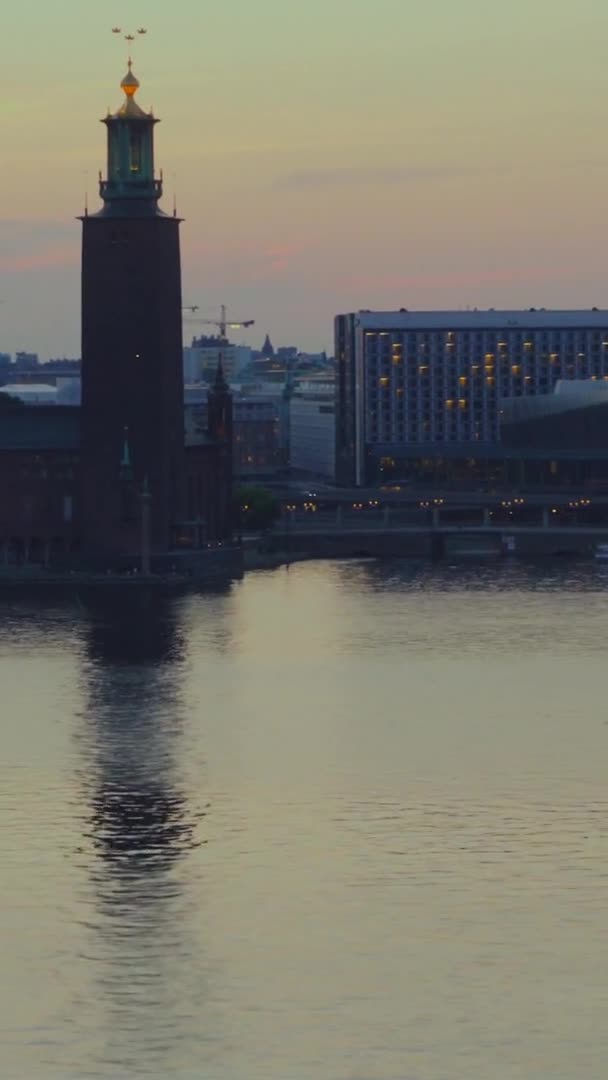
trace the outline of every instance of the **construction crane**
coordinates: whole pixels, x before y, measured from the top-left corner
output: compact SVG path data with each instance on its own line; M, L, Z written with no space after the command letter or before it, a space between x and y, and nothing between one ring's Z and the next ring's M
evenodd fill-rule
M255 324L254 320L227 321L226 305L221 305L220 312L220 319L196 318L186 320L188 323L195 322L208 325L212 325L219 328L220 336L223 341L227 341L226 334L227 329L249 328ZM194 314L199 310L198 304L184 307L183 311L188 311Z

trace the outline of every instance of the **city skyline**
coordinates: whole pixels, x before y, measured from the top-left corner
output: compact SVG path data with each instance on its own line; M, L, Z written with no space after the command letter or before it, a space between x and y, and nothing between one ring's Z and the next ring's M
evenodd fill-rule
M0 351L35 350L43 356L80 354L80 235L77 220L88 187L90 209L98 207L97 168L104 168L105 142L99 119L120 103L119 83L126 68L127 43L110 34L111 25L147 26L149 32L133 53L142 104L152 103L159 118L157 163L164 168L167 212L175 190L179 214L186 218L183 233L183 301L212 316L224 301L235 317L257 320L246 342L258 348L267 329L275 342L331 351L333 314L362 307L414 308L606 306L608 271L601 229L608 156L603 141L605 86L603 44L608 18L598 0L581 0L575 11L563 0L516 1L498 15L478 0L436 3L431 11L399 0L311 2L296 18L275 0L261 0L254 9L239 0L209 11L185 2L171 18L158 1L131 5L127 21L119 11L82 22L82 8L72 0L63 0L41 18L32 2L10 10L6 17L7 40L16 43L6 61L6 78L15 91L4 112L5 200L0 226Z

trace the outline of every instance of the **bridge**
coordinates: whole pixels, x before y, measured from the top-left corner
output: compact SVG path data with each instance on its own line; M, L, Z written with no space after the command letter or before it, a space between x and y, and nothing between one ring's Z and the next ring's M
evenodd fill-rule
M563 505L551 505L551 498L533 503L518 497L487 505L447 505L443 499L420 500L416 506L396 509L357 503L346 509L342 504L333 510L322 509L312 503L305 508L284 510L281 519L264 540L268 551L328 557L352 557L356 556L440 558L455 556L497 557L506 553L525 557L561 555L594 556L599 544L608 543L608 499L597 504L586 498L573 499Z

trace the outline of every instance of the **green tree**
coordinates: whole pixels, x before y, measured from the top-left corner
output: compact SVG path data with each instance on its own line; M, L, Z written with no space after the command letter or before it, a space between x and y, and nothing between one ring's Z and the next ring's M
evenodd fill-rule
M24 407L23 403L20 398L17 397L4 390L0 390L0 412L13 411Z
M233 506L235 528L240 531L266 529L271 527L279 514L279 503L273 494L265 488L251 485L245 485L237 488L234 493Z

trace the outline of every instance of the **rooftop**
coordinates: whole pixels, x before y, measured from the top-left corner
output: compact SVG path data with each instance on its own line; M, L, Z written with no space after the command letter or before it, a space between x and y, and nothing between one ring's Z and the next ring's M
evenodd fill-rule
M59 450L74 451L80 448L80 409L69 406L49 406L45 408L23 405L23 406L0 411L0 449L30 451Z
M352 314L359 325L364 329L372 331L395 330L425 330L442 329L447 331L493 329L575 329L586 328L608 329L608 310L595 308L575 310L532 308L525 310L501 310L497 309L457 311L409 311L402 309L395 311L373 311L361 310Z

